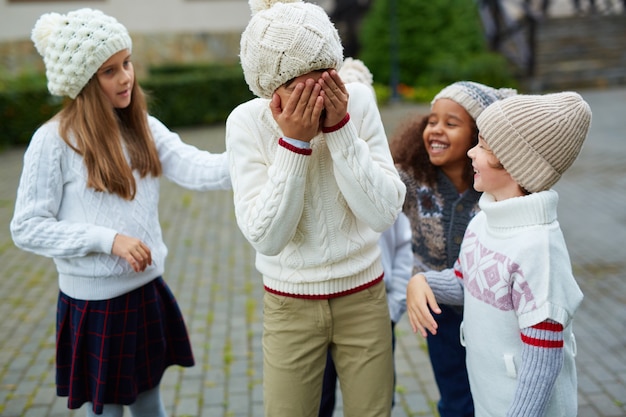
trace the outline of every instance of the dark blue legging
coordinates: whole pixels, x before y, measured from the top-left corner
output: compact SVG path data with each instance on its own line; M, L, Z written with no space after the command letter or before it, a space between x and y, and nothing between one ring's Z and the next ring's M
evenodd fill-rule
M474 417L474 409L469 384L465 360L465 348L460 344L459 329L463 319L462 314L448 306L440 305L442 313L434 316L438 324L438 330L436 335L429 334L427 338L428 348L430 358L435 378L440 394L438 406L440 417Z

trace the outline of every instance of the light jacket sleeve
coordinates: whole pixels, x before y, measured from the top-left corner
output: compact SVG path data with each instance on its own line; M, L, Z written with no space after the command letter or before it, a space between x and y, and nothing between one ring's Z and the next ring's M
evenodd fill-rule
M404 213L400 213L396 221L391 228L383 232L379 241L381 249L383 263L384 277L391 320L397 324L406 310L406 291L409 280L412 276L413 260L413 255L411 245L411 230L408 218Z

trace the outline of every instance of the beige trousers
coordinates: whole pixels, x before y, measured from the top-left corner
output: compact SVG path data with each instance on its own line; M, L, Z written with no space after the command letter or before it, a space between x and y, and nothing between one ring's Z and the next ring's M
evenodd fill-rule
M330 348L337 371L343 399L344 417L390 417L393 392L393 363L390 320L384 283L380 283L357 293L326 300L301 299L281 296L266 292L264 296L264 324L263 343L264 361L263 376L265 415L273 417L317 417L320 403L322 383L328 349Z

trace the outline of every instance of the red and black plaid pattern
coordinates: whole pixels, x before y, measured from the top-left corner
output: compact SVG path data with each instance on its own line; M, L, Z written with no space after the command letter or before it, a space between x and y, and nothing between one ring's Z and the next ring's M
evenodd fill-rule
M174 296L160 276L151 282L129 293L109 300L95 301L75 300L60 292L58 301L57 320L57 344L56 373L57 395L68 397L68 408L76 409L86 402L92 402L95 414L101 414L103 404L132 404L136 399L137 395L158 385L165 370L169 365L193 366L194 360L184 320Z

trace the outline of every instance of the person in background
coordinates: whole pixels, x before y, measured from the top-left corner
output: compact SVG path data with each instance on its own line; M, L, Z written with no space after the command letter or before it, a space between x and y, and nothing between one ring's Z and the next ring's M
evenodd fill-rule
M413 256L411 248L411 231L408 219L404 214L400 213L395 223L382 234L378 242L381 250L385 284L388 306L391 319L392 339L392 349L395 354L395 326L400 320L406 309L406 288L409 280L412 275L413 265ZM324 376L319 417L331 417L334 412L336 402L337 378L337 372L329 350ZM369 86L375 98L375 92L372 86L373 76L369 70L361 60L347 57L338 73L345 84L356 82Z
M261 273L264 290L263 339L263 382L265 415L275 417L314 417L318 414L327 353L330 348L342 389L344 410L347 415L379 417L390 415L393 390L393 364L390 319L383 280L383 270L378 242L380 234L395 222L404 200L405 188L396 171L375 99L367 87L358 83L344 84L338 72L343 62L342 46L337 31L322 8L314 4L301 1L250 0L252 16L242 35L240 58L246 82L257 97L235 108L226 122L226 143L234 194L235 215L240 230L256 251L256 268Z
M414 115L394 133L391 144L392 154L407 190L406 200L403 211L411 222L414 263L414 273L450 268L458 256L461 241L468 223L478 210L477 205L480 194L472 188L473 170L466 152L479 141L475 120L488 105L498 100L517 93L514 89L496 89L476 82L460 81L445 87L433 98L429 115ZM441 417L469 417L474 415L472 400L465 363L465 350L459 341L459 327L463 317L462 307L441 305L438 334L427 336L428 350L435 378L440 394L438 409Z
M591 121L591 109L578 93L571 92L541 95L518 95L493 103L478 117L479 143L468 152L474 171L474 188L483 193L479 201L481 211L469 222L455 267L440 271L428 271L411 278L407 292L408 315L414 332L437 334L437 324L431 312L437 314L441 311L437 302L464 305L464 318L461 328L461 338L467 350L467 368L477 415L520 417L524 416L573 417L577 415L577 381L574 357L576 349L572 326L574 315L584 297L574 278L565 241L557 219L558 194L551 188L576 159L587 135Z
M37 20L31 35L36 49L43 56L50 94L69 97L62 110L35 131L26 153L10 228L15 244L22 249L53 258L59 274L56 345L56 379L57 395L68 398L68 408L75 409L88 402L87 416L121 417L127 404L135 417L162 417L166 415L159 391L159 385L166 368L171 365L193 366L194 360L184 320L175 298L162 276L167 252L158 218L159 184L163 176L187 188L198 190L230 189L231 183L225 154L212 154L183 143L178 136L149 114L143 92L137 82L131 60L132 42L126 28L114 18L96 10L85 8L64 14L46 13Z

